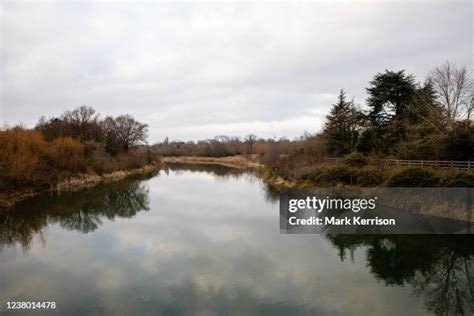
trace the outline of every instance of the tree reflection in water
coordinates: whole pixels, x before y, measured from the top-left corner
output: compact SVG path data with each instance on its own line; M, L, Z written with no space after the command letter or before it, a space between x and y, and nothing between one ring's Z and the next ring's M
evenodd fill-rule
M468 235L335 235L328 235L327 238L338 248L341 260L345 260L348 252L353 259L355 249L365 246L367 263L373 275L378 279L383 281L388 285L404 285L408 284L412 286L415 294L423 298L427 309L437 315L472 315L474 311L474 252L473 237Z
M206 173L211 175L218 180L238 179L244 177L246 180L251 182L256 181L260 181L265 198L269 202L278 202L281 190L277 187L260 180L255 175L254 171L245 169L240 169L229 167L223 165L207 164L193 164L178 163L166 165L163 170L167 175L170 170L179 175L185 172L200 173Z
M356 249L366 249L365 257L371 272L377 279L388 285L397 286L410 285L413 289L415 294L423 298L427 309L438 315L471 315L474 311L474 289L473 285L474 273L474 237L467 235L454 236L426 235L328 235L327 239L338 249L341 260L346 260L348 255L353 257ZM0 214L0 247L20 244L26 251L35 237L42 238L42 232L47 225L57 223L67 229L88 233L98 229L104 219L112 220L118 217L131 218L140 211L149 209L149 195L147 184L142 181L147 177L135 177L123 181L99 185L90 189L53 196L47 195L35 198L20 204L16 207ZM165 171L174 170L193 172L205 172L223 180L231 178L253 177L252 173L222 166L181 165L168 167ZM263 191L267 200L278 201L279 191L262 183Z
M201 164L180 164L170 164L165 166L164 170L167 174L170 170L179 175L185 172L200 173L205 173L210 174L214 176L219 179L238 179L244 176L253 174L250 170L240 169L229 167L223 165Z
M0 214L0 247L20 244L26 251L35 236L42 238L42 230L49 224L59 223L63 227L70 230L75 230L85 233L94 231L101 225L104 218L111 220L117 217L128 218L135 216L137 212L149 209L149 194L147 186L143 181L150 176L139 176L116 182L101 184L92 188L74 192L68 192L57 195L45 195L30 199Z

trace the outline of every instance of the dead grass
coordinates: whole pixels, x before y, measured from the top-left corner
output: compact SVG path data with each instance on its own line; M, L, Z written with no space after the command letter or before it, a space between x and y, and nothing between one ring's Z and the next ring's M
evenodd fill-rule
M11 191L4 191L0 192L0 210L3 208L8 208L19 202L44 192L54 192L73 191L96 185L103 182L117 181L133 175L144 174L153 172L157 170L162 166L159 165L148 165L135 169L122 171L118 171L101 175L91 174L84 174L64 180L48 189L36 189L28 188Z
M225 166L234 168L243 169L257 169L262 167L261 164L254 161L243 156L238 156L218 157L220 158L212 157L183 156L178 157L163 157L162 160L164 163L173 164L212 164Z

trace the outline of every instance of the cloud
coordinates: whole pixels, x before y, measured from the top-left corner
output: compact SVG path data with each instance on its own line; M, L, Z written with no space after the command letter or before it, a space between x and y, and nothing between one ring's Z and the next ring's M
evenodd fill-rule
M1 88L0 121L33 126L40 115L53 116L82 104L91 105L104 114L130 113L150 125L151 142L165 138L196 139L228 133L240 136L250 133L259 133L265 137L298 136L304 129L314 132L320 129L322 120L333 101L327 96L335 96L342 87L361 104L365 98L365 87L375 73L390 69L405 69L423 80L430 68L449 60L472 67L472 6L471 2L382 2L250 3L109 3L105 2L31 3L3 1L1 5ZM307 122L314 116L314 124Z

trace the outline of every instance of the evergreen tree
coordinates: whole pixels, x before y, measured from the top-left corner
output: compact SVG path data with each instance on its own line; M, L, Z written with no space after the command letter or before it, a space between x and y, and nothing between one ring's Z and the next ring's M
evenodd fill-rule
M334 156L341 156L349 153L354 149L357 138L357 132L358 116L352 101L350 102L346 101L345 92L341 89L338 99L338 103L334 104L327 119L323 134L325 136L327 149L328 154Z
M404 70L396 72L386 70L386 72L377 74L371 82L369 87L366 89L369 95L368 101L368 105L370 109L368 116L373 126L376 127L386 126L394 119L400 120L403 119L412 103L415 95L415 91L416 87L414 83L414 77L411 75L405 75Z
M389 154L397 143L405 138L406 134L406 121L415 118L415 100L417 85L416 87L413 75L406 75L403 70L396 72L387 70L383 73L378 73L370 83L366 89L369 96L367 102L369 109L365 117L367 119L368 127L357 146L365 152L373 152L384 155Z

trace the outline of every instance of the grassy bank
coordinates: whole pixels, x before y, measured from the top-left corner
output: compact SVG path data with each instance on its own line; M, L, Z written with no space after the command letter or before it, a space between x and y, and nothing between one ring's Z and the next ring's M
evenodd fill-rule
M121 180L127 177L142 174L146 174L155 172L160 169L161 164L157 164L153 165L147 165L139 168L128 170L122 170L100 175L96 174L81 174L64 180L48 187L39 187L17 188L7 190L5 189L0 192L0 210L11 207L21 201L45 192L60 192L77 190L96 185L100 183Z
M280 164L261 164L242 156L236 156L216 158L204 157L182 156L184 157L169 157L163 158L164 162L170 164L185 164L222 165L228 167L242 169L253 169L262 180L270 187L274 188L278 193L280 189L291 188L357 187L377 187L381 188L390 187L474 187L474 172L441 169L406 167L386 167L370 164L366 160L355 157L336 163L318 163L301 165L292 160L281 159ZM469 217L462 210L454 212L443 208L425 210L423 214L464 221Z
M329 187L333 186L340 187L459 187L474 187L474 172L442 169L411 167L392 167L376 165L370 165L367 161L351 158L338 163L324 163L304 164L300 165L294 161L283 159L277 163L265 164L257 162L244 156L214 157L179 156L181 157L164 157L162 162L172 164L176 163L197 164L214 164L243 169L255 169L259 176L269 184L278 187Z
M277 186L290 187L474 187L474 173L465 171L445 170L411 167L393 167L384 169L376 166L352 167L342 165L321 164L306 168L290 175L275 168L266 165L262 174L264 179L268 182Z
M256 171L259 176L267 182L267 183L276 187L304 187L310 184L307 182L285 179L277 174L273 173L270 167L251 159L238 155L239 156L217 157L182 156L174 157L162 157L162 162L169 164L193 164L214 165L218 165L240 169L251 169Z
M254 169L256 170L263 167L263 165L259 163L247 158L243 156L214 157L183 156L177 157L163 157L162 160L164 163L173 164L210 164L219 165L241 169Z
M474 187L474 172L466 170L446 169L423 167L398 166L388 165L378 162L372 162L362 155L352 154L343 159L331 163L315 161L311 163L305 160L300 160L289 157L275 161L265 166L267 176L271 178L280 178L307 186L331 187L336 186L341 187L345 186L362 187Z

